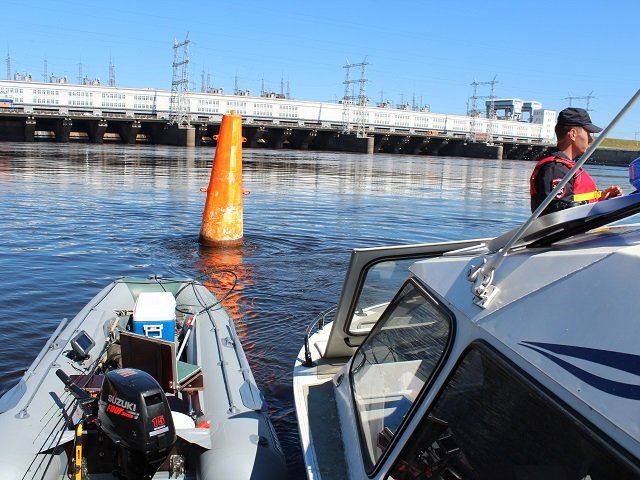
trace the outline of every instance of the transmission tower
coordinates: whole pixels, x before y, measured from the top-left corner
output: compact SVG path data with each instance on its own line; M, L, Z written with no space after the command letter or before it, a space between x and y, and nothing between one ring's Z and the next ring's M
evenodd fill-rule
M499 83L494 75L493 80L489 81L478 82L474 80L471 84L473 88L473 94L470 98L470 107L467 112L467 115L473 117L478 117L481 113L477 105L477 100L482 99L490 99L489 109L487 112L487 116L491 118L495 115L495 105L494 103L495 97L494 93L495 89L495 84ZM477 87L481 85L490 85L490 95L477 96Z
M188 48L191 41L187 38L182 42L178 42L174 38L174 51L173 74L170 109L170 123L182 126L190 126L190 121L188 111L188 101L187 94L189 90L189 52Z
M353 83L350 77L351 70L351 66L348 62L347 65L343 66L346 70L346 78L343 84L345 85L345 89L342 104L343 102L343 132L347 134L350 133L351 127L349 113L349 104L352 100L353 96Z
M111 87L115 87L116 85L115 66L110 58L109 67L109 81L108 85Z
M588 111L586 112L593 111L589 108L591 99L595 99L597 97L593 96L593 91L591 91L588 95L582 96L573 96L570 95L564 99L567 100L569 104L568 106L571 107L572 105L572 101L575 100L586 100L586 106L585 110Z
M82 63L80 60L80 62L78 65L78 84L82 85L83 83L83 70Z
M43 82L47 82L49 81L48 76L48 66L46 57L44 58L43 75Z
M357 136L361 137L365 136L366 110L367 103L366 90L366 67L368 63L365 56L365 61L355 64L348 63L342 67L346 69L346 80L343 82L345 86L345 92L343 100L343 131L348 134L351 130L351 124L349 116L350 105L357 105L355 118L356 122L356 132ZM356 68L360 66L361 72L360 79L356 80L351 80L351 68ZM355 94L355 84L359 84L359 92L357 96Z
M10 54L11 53L7 52L6 63L6 78L7 80L11 80L11 61Z
M489 107L487 110L487 116L488 120L487 133L488 141L491 142L492 126L492 121L495 117L495 86L498 82L495 77L490 81L486 81L478 82L474 80L471 84L473 88L473 95L469 98L467 115L471 117L470 127L471 135L471 139L475 141L475 137L477 128L477 119L480 115L480 111L476 102L480 99L489 99ZM489 95L477 96L477 87L483 85L481 86L490 85L490 91Z

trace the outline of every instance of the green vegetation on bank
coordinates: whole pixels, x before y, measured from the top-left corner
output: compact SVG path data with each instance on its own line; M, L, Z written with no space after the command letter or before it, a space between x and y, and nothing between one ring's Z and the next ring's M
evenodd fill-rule
M630 150L640 150L640 140L632 140L609 138L603 140L601 147L604 148L608 148Z

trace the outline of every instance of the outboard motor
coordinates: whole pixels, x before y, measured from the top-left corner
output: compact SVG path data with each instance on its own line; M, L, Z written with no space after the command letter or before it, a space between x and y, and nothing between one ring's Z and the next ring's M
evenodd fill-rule
M119 448L119 465L126 480L150 479L168 456L177 439L169 405L165 394L158 382L149 374L141 370L126 368L109 371L106 375L101 389L98 413L101 428L106 434Z

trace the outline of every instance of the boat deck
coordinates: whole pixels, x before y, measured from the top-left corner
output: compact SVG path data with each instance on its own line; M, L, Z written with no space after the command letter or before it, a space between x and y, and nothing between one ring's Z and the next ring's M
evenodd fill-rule
M333 479L338 478L348 478L347 467L344 456L344 448L338 425L340 424L333 385L330 379L322 383L305 387L309 409L315 413L309 420L309 425L313 444L318 462L321 478Z
M305 371L304 376L298 376L295 387L301 393L300 397L306 402L305 412L314 412L313 416L298 419L301 436L306 437L309 441L303 453L306 457L315 459L312 463L316 465L317 470L307 468L307 475L309 479L325 478L323 479L348 478L347 463L344 456L345 451L340 432L340 420L335 395L335 389L332 379L348 360L347 358L337 358L329 362L316 359L316 364L309 368L302 365L299 358L295 368L300 372Z

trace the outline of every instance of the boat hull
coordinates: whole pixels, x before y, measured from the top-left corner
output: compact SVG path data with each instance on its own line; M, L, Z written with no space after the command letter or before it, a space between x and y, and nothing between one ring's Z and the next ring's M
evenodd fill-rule
M0 459L4 478L65 479L72 467L75 427L83 418L76 401L56 374L59 369L67 375L100 376L106 369L104 364L110 344L119 343L122 348L122 358L126 357L122 339L129 335L137 341L148 341L128 331L136 301L142 292L171 292L176 300L176 342L157 342L181 354L167 392L170 402L178 440L172 454L183 458L185 467L178 468L173 465L175 459L170 455L153 478L227 478L278 479L286 476L286 464L276 435L268 417L266 404L256 384L232 321L213 294L200 283L187 279L143 279L125 278L113 282L94 297L71 321L61 324L19 382L0 398L0 430L4 432L0 445ZM86 359L79 360L70 342L83 330L95 342ZM106 467L92 460L94 452L85 451L89 478L113 478ZM180 383L180 364L190 366L196 373L185 384ZM114 458L114 451L106 451L101 458ZM85 442L86 446L95 450L97 443Z

